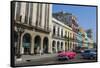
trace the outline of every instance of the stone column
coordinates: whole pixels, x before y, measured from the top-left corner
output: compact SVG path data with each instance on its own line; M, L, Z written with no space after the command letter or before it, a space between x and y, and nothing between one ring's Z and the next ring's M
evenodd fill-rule
M34 3L33 5L33 9L32 20L32 25L35 26L36 25L37 15L37 7L38 9L37 4L38 3Z
M37 10L38 8L37 12L38 10L38 26L41 26L39 25L40 23L40 19L41 13L40 15L41 9L41 4L39 2L38 6Z
M23 42L23 37L24 33L23 35L22 33L21 38L20 45L21 43L20 50L20 54L24 54Z
M51 39L52 38L48 37L48 52L51 53L52 53L52 48Z
M21 3L21 8L20 12L21 10L20 15L22 16L21 21L23 24L25 20L25 13L26 3L22 2L24 3Z
M17 8L17 2L15 2L15 9L14 16L14 20L16 20L16 16Z
M57 42L56 41L55 46L56 52L58 52L57 46Z
M34 52L34 36L32 36L31 43L31 50L30 52L33 56Z
M45 4L42 4L42 8L41 13L42 17L41 15L41 23L43 24L41 24L43 29L45 29L44 25L45 27Z
M40 48L42 53L43 53L43 37L41 37L41 42L40 46L41 44Z

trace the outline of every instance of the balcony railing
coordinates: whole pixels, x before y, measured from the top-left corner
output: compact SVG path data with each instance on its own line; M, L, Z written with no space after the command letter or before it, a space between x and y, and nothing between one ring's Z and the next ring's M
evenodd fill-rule
M35 26L34 26L36 30L37 30L48 33L51 32L51 28L50 27L46 27L37 25Z
M48 26L42 26L36 25L32 25L32 23L30 24L29 22L29 24L26 22L21 22L21 20L17 20L16 18L15 23L15 25L19 27L27 28L28 29L32 29L30 30L34 29L38 31L45 32L45 33L49 33L51 30L52 29Z
M64 40L66 38L64 36L58 35L60 36L52 34L52 37L57 39L61 39Z

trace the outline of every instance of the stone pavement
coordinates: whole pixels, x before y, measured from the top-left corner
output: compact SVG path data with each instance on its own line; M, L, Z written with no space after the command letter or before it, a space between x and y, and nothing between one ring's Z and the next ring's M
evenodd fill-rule
M26 62L35 61L39 61L37 62L41 61L48 60L46 61L51 60L55 60L54 56L55 57L58 55L56 54L41 54L43 55L38 54L36 55L22 55L22 59L21 57L22 60L20 61L16 61L15 59L15 64L18 64Z

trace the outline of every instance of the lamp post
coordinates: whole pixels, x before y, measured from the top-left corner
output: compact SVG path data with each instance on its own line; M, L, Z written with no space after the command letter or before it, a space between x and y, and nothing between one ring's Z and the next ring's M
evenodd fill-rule
M24 29L20 27L17 27L16 29L18 33L18 39L17 52L17 58L21 58L20 50L21 42L21 36L24 31Z

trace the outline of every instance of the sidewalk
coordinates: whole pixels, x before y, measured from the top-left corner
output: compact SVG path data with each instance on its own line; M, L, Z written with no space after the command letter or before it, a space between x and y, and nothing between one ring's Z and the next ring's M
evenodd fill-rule
M15 59L15 64L18 64L26 62L35 61L39 61L37 62L41 61L48 60L46 61L51 60L55 60L55 59L57 55L58 54L44 54L42 55L39 54L35 55L22 55L22 60L20 61L16 61Z

